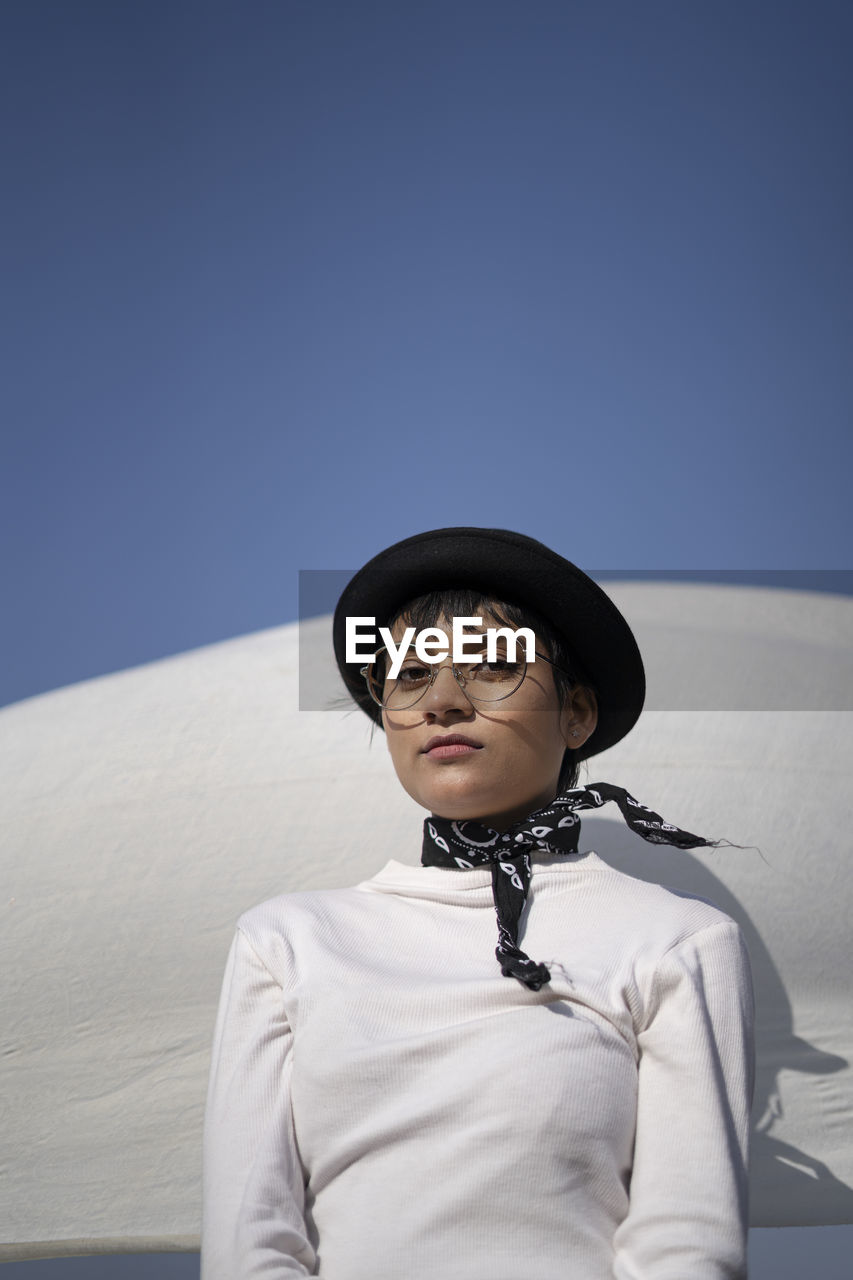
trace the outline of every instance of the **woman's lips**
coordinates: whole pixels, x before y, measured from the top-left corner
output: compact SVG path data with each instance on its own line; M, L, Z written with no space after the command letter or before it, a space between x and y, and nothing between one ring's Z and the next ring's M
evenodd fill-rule
M428 755L432 759L452 758L472 753L481 749L481 744L460 735L447 735L440 737L436 737L430 740L423 749L423 753Z

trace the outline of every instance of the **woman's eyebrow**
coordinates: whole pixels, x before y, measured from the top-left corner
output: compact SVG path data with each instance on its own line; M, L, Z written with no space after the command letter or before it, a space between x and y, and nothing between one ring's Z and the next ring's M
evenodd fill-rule
M487 637L484 635L480 637L471 636L466 643L466 652L485 653L489 646ZM508 653L507 641L505 637L497 637L494 641L494 651L497 655L504 656Z

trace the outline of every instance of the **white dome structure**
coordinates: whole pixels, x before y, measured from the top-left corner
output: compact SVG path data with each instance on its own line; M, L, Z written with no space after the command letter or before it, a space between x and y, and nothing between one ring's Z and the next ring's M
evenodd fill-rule
M356 883L393 858L416 863L423 815L395 781L381 735L357 709L299 710L301 637L303 706L319 706L342 693L331 660L330 618L248 636L36 697L0 711L2 910L0 961L4 1147L0 1260L62 1254L196 1248L199 1234L201 1131L210 1042L225 957L237 918L249 906L280 892ZM688 854L642 843L615 817L584 817L581 844L627 872L712 899L742 923L752 956L758 1004L758 1053L752 1204L755 1225L853 1223L853 1025L849 965L853 891L848 870L853 819L853 601L833 596L740 587L609 583L606 587L635 629L649 672L648 708L627 740L588 764L587 779L615 781L681 826L743 846Z

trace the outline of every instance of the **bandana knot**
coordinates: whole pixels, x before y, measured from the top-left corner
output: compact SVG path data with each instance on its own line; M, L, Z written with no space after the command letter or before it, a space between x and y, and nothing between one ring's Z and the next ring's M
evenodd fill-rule
M665 822L660 815L638 802L623 788L607 783L596 783L590 786L570 789L558 795L549 805L534 812L502 833L475 821L454 821L433 815L425 819L422 864L461 870L488 865L491 870L492 889L498 924L498 945L495 953L504 976L513 977L535 992L551 979L547 966L533 961L518 946L519 925L531 884L531 852L569 856L577 853L581 822L576 811L600 807L614 800L628 826L645 840L688 848L718 844Z

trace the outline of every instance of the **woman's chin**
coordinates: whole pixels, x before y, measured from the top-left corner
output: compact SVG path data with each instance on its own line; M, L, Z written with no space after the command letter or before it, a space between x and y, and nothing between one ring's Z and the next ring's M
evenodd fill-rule
M502 807L496 797L485 797L480 794L467 794L462 791L435 788L415 799L432 813L452 821L469 821L479 819L481 814L492 812Z
M536 800L515 803L504 792L502 795L484 795L459 796L435 795L429 800L423 798L419 802L433 814L451 821L475 821L492 828L507 827L516 821L520 821L539 805Z

